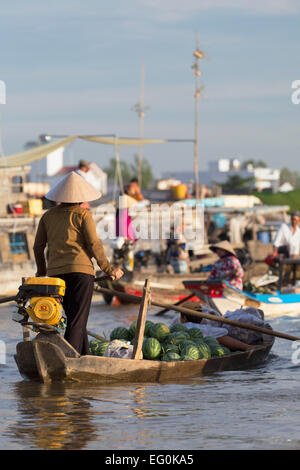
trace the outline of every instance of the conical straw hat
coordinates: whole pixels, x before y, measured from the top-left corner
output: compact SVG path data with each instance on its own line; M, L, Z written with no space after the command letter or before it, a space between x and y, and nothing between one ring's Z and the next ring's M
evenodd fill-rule
M76 203L92 201L98 199L102 195L97 191L87 182L81 176L74 172L68 174L59 182L47 193L45 197L49 200L64 203Z
M214 251L216 249L221 249L235 256L237 256L235 251L230 243L226 240L220 242L210 246L210 250Z

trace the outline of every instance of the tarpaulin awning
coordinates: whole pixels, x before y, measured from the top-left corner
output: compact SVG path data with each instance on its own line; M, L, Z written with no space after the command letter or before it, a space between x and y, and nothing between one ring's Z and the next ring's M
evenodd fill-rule
M44 144L25 151L2 157L0 157L0 168L23 166L45 157L61 147L65 146L78 138L89 141L99 143L111 145L130 145L134 146L169 142L165 139L149 139L127 138L107 137L95 136L75 135L62 138L54 142L48 144Z
M127 138L123 138L92 136L79 136L80 139L86 140L99 143L111 145L133 145L131 146L143 145L168 142L168 140L164 139L149 139Z
M23 152L13 154L8 156L0 157L0 167L14 167L23 166L45 157L59 148L65 146L76 139L78 136L71 136L56 141L51 143L38 146Z

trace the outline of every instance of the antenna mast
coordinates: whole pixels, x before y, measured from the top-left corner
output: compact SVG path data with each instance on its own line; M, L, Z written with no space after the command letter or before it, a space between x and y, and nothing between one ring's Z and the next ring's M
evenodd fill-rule
M144 82L145 70L144 61L142 62L141 77L140 100L133 108L133 110L136 111L139 117L139 136L142 141L144 134L144 121L145 111L150 108L144 106ZM142 175L143 153L143 146L141 142L139 146L138 161L138 183L141 188L142 186Z
M200 92L201 90L199 86L199 78L201 74L199 67L199 60L205 57L204 52L199 49L198 33L196 33L196 48L194 52L195 61L192 67L194 69L195 77L195 95L194 93L195 101L195 127L194 150L194 166L195 186L195 190L196 204L198 204L199 198L199 176L198 153L198 132L199 120L198 113Z

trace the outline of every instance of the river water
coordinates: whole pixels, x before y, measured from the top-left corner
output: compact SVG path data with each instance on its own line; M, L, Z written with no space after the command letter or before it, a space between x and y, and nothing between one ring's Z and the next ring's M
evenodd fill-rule
M41 384L24 381L19 374L14 358L16 343L21 340L21 327L11 320L11 305L2 305L0 309L0 339L6 344L6 365L0 365L0 449L50 449L148 450L257 449L298 449L300 445L300 424L299 377L300 371L297 350L292 348L292 342L276 338L270 359L263 365L246 371L222 372L203 378L186 380L170 384L97 385L89 384ZM102 335L109 332L117 325L129 325L137 316L137 306L104 306L99 295L94 300L88 326L90 330ZM273 329L300 337L300 314L299 318L283 317L269 321ZM170 323L173 316L152 317L153 309L148 314L148 319Z

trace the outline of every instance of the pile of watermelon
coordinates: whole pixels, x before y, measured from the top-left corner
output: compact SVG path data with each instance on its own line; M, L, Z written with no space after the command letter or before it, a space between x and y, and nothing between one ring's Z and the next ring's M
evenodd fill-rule
M184 324L180 323L175 324L170 328L163 323L154 323L148 320L146 322L142 350L144 359L150 360L173 361L180 361L204 359L208 359L212 357L219 357L232 353L229 349L220 345L216 339L210 336L203 337L202 333L198 327L188 329ZM128 342L134 344L136 329L136 320L127 328L122 326L114 329L110 334L110 342L116 339ZM109 341L101 342L97 340L90 341L91 354L103 356L108 345Z

